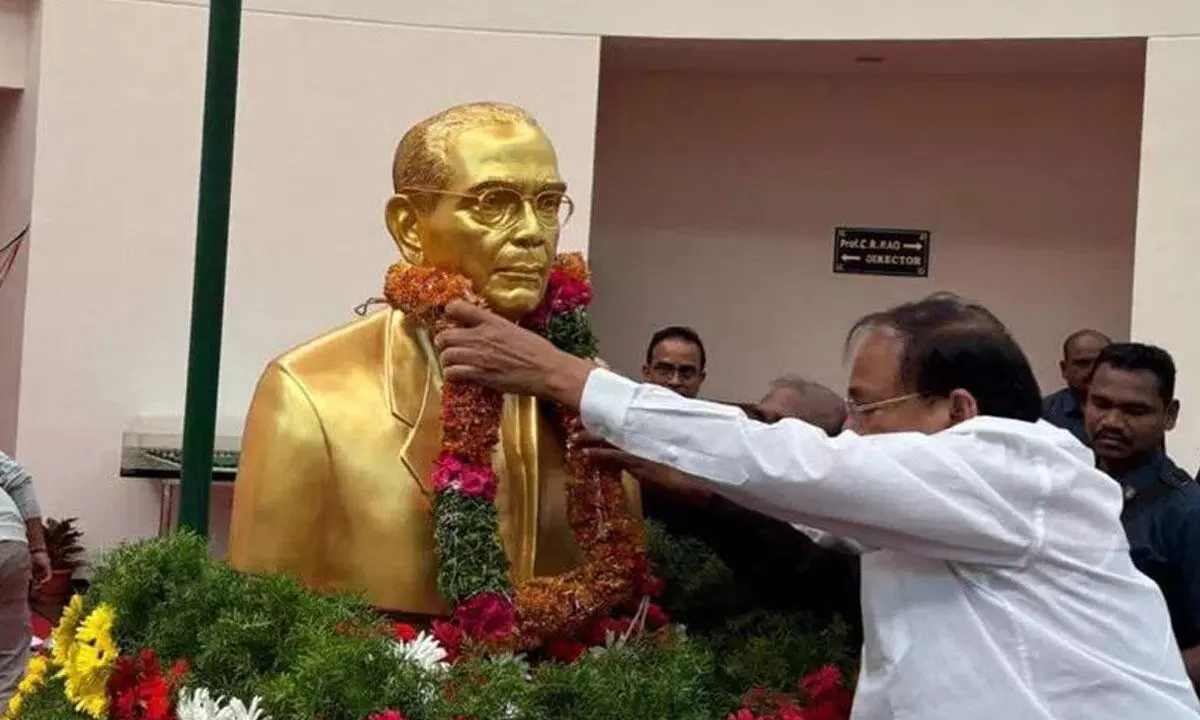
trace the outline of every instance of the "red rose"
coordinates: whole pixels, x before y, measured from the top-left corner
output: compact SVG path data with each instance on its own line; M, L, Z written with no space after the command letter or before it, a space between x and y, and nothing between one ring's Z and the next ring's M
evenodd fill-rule
M492 592L487 592L475 595L457 605L454 611L454 619L465 635L478 640L500 640L512 633L515 623L515 610L510 600L502 595Z
M653 598L657 598L661 596L665 590L665 582L660 578L651 574L646 574L641 581L639 589L639 594Z
M463 634L460 628L452 623L439 620L434 620L432 627L432 636L447 653L447 661L452 663L456 661L460 654Z
M822 704L823 700L842 688L843 679L840 671L835 665L826 665L816 671L804 676L799 682L799 687L803 692L810 704Z
M572 638L560 635L548 640L544 646L547 654L552 658L566 664L573 663L586 652L587 647L582 643Z
M403 643L407 643L415 640L418 635L417 631L413 626L406 623L396 622L392 626L393 637L399 642Z
M647 606L647 610L645 618L646 625L652 629L656 629L667 625L670 621L669 616L656 604L651 603Z
M750 710L746 708L741 708L741 709L728 715L727 720L761 720L756 718Z
M383 712L370 716L369 720L406 720L403 714L397 710L392 710L390 709Z
M609 618L603 618L593 622L582 631L582 638L589 646L598 647L603 647L607 645L608 634L612 633L613 637L619 637L629 630L630 623L629 619Z

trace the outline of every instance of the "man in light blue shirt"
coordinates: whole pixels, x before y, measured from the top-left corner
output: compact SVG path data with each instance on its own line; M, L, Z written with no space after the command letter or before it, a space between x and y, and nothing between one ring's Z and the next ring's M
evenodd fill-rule
M11 697L24 672L31 643L29 592L31 579L38 585L50 577L51 567L42 527L41 513L32 485L32 476L19 464L0 451L0 514L0 708L6 708Z

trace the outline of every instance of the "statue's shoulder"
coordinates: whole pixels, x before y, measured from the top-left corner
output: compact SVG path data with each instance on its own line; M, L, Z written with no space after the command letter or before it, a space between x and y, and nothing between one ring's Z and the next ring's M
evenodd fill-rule
M399 321L391 310L383 310L349 322L288 350L273 360L267 370L280 369L300 382L310 379L315 379L332 372L343 373L352 368L367 368L382 365L387 342L387 332L394 321Z

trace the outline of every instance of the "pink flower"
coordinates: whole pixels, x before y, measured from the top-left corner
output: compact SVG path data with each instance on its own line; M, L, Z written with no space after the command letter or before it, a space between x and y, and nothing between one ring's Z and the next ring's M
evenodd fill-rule
M587 284L573 278L560 271L552 271L548 282L547 295L549 299L549 308L552 313L560 313L573 311L587 306L591 300L591 289Z
M432 483L436 492L454 491L470 497L480 497L490 502L496 497L497 481L494 471L489 467L467 463L451 453L443 453L436 461L432 475Z
M505 638L513 631L515 623L515 608L509 599L497 593L487 592L475 595L457 605L454 611L454 618L465 635L480 640L499 640Z
M406 720L404 715L398 711L389 709L383 712L370 716L369 720Z
M726 720L758 720L748 708L741 708L741 709L729 715Z
M537 330L544 330L548 324L552 314L566 313L586 307L592 299L592 293L590 285L560 270L552 270L548 277L546 290L542 302L522 319L522 325Z
M807 698L810 704L821 704L840 690L844 690L842 683L843 679L840 671L835 665L826 665L816 671L804 676L799 682L799 686Z

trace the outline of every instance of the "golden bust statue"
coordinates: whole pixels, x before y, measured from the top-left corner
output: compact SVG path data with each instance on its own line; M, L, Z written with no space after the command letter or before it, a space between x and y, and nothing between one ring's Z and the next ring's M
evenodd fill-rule
M282 355L267 367L257 387L246 422L234 500L229 556L232 566L247 572L284 572L317 590L361 591L377 608L405 613L444 614L449 610L437 590L429 472L440 448L441 369L427 334L396 310L385 310L336 329ZM535 307L544 293L562 222L570 207L552 143L534 119L521 108L495 103L476 103L450 108L413 126L398 144L393 163L394 196L386 204L385 222L405 262L450 270L466 276L493 310L515 320ZM496 500L502 537L514 581L566 571L582 561L567 521L564 482L567 477L559 442L531 397L508 396L505 402L494 466L500 480ZM638 512L637 487L627 479L627 493Z

